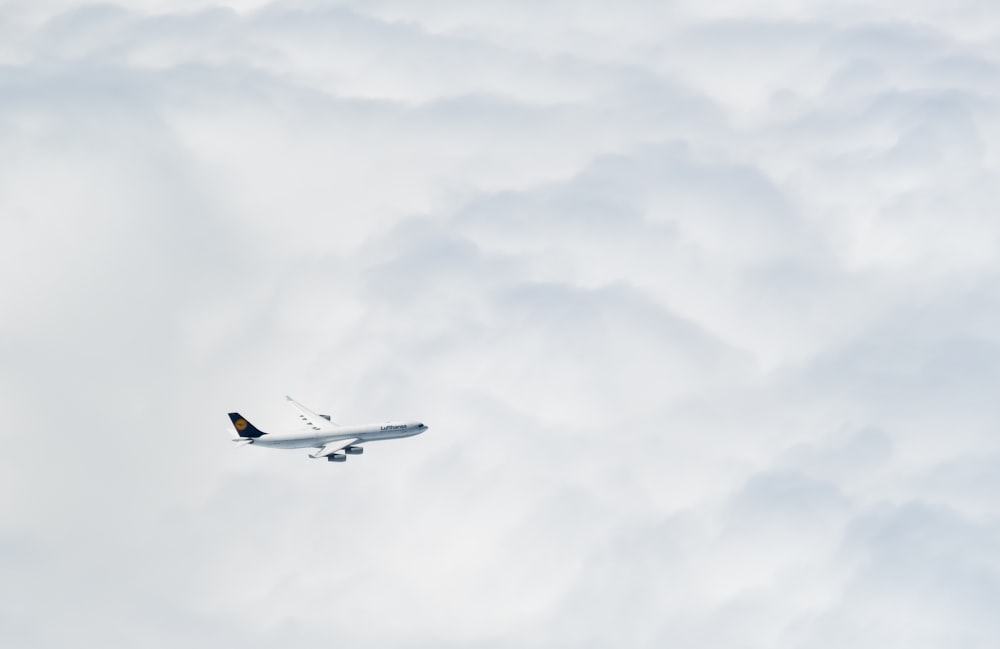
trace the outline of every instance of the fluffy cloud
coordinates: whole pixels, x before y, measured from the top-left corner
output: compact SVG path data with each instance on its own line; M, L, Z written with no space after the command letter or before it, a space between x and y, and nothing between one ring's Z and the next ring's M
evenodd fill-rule
M847 7L834 3L623 3L614 11L599 3L287 2L216 5L195 1L84 5L53 1L0 7L0 226L3 452L0 467L0 633L11 645L212 646L435 646L988 647L998 631L996 382L998 359L996 108L996 10L985 2ZM289 453L230 448L224 413L237 407L266 430L291 421L280 402L285 391L348 422L418 416L432 426L424 437L370 448L365 457L334 467Z

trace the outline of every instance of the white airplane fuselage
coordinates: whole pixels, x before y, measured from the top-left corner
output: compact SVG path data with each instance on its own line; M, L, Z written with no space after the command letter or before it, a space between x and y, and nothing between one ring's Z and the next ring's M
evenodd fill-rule
M313 448L319 449L309 456L315 459L323 458L332 462L344 462L348 455L359 455L363 453L362 445L368 442L408 437L423 433L429 427L418 421L389 422L374 424L341 426L331 421L330 416L316 413L289 397L285 398L297 411L305 428L289 432L267 433L257 428L238 412L229 412L228 416L233 427L234 441L240 444L285 449Z
M391 422L376 424L341 426L334 431L330 430L280 433L270 433L248 441L257 446L291 449L298 448L318 448L339 440L356 439L355 444L414 436L425 431L428 427L419 422Z

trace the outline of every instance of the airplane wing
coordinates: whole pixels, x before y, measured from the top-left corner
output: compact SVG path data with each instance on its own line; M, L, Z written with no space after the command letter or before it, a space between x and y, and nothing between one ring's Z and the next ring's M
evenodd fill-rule
M307 427L313 430L329 430L338 427L336 423L331 421L329 416L316 413L294 400L290 396L286 396L286 400L299 412L299 418L305 423Z
M313 454L310 454L310 457L315 458L327 457L359 441L358 437L349 439L333 441L327 444Z

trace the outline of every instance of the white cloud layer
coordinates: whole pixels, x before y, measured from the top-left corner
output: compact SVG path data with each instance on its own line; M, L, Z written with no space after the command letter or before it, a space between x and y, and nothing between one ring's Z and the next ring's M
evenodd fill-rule
M82 4L51 0L0 5L0 391L0 635L5 646L482 647L993 648L1000 633L1000 400L1000 217L1000 11L994 3L690 2L491 2L396 1ZM422 437L379 446L341 466L312 462L302 453L230 448L224 413L238 408L266 430L292 421L281 401L286 391L346 422L418 417L432 426Z

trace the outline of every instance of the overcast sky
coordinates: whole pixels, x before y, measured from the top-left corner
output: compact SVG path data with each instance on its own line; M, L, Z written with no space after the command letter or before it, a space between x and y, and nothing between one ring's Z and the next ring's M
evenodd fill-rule
M1000 640L1000 146L1000 10L993 0L796 1L369 0L214 3L192 0L89 4L57 0L5 0L0 8L0 643L9 648L122 647L690 648L694 649L995 648ZM265 431L295 425L285 393L345 424L415 418L432 427L420 437L371 445L343 465L310 460L305 452L233 447L226 412L238 410Z

